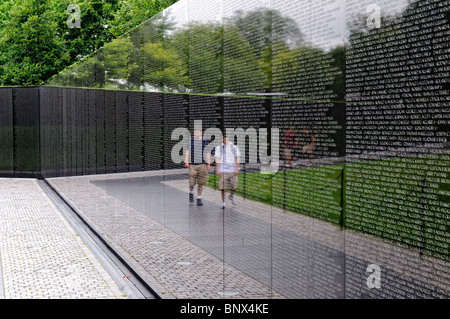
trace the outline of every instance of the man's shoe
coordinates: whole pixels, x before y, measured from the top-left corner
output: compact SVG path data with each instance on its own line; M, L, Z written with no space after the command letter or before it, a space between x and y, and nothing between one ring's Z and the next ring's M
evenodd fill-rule
M222 203L222 209L225 209L225 203L226 202Z
M194 195L195 194L191 193L189 195L189 201L190 203L194 203Z
M237 205L234 199L234 196L233 195L229 195L229 198L233 205Z
M203 206L202 200L199 198L197 200L197 206Z

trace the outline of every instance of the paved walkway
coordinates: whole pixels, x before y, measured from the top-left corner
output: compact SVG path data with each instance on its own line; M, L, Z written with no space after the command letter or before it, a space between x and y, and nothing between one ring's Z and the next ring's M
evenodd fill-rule
M416 251L392 244L375 237L350 231L344 231L332 224L238 197L238 206L230 206L224 211L220 209L220 194L209 187L203 191L204 206L189 205L187 198L187 173L183 170L160 172L148 172L49 179L50 183L106 238L115 249L140 271L142 275L163 298L273 298L450 298L450 270L448 262L428 256L422 256ZM378 264L382 271L382 289L372 289L367 286L368 273L367 269L370 264Z
M388 243L374 237L349 231L344 231L332 224L238 197L238 206L231 206L222 212L218 192L209 188L204 189L204 206L189 205L187 199L187 177L184 170L168 172L148 172L49 179L51 183L111 245L115 250L131 264L162 298L418 298L450 298L450 270L448 262L420 254L416 251ZM117 284L47 196L35 179L0 179L0 298L12 299L35 298L127 298ZM369 289L367 285L367 266L376 263L382 270L381 289Z
M0 179L0 299L76 299L126 298L120 289L86 245L75 232L40 187L36 180L26 179Z

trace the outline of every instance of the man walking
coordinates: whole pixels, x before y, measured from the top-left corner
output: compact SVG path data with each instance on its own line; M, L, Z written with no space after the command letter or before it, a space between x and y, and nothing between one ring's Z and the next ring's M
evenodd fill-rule
M189 142L186 148L185 161L185 167L189 169L189 186L190 190L189 197L189 202L194 204L194 188L196 184L198 185L197 196L197 206L203 206L201 197L202 193L202 187L208 183L208 172L210 169L210 153L204 154L205 147L207 146L208 142L202 138L202 132L197 129L194 132L194 136Z
M219 189L221 190L222 202L222 209L226 208L225 207L225 197L226 189L229 188L230 192L229 198L234 206L236 203L234 197L235 191L237 187L238 183L238 178L240 159L240 153L238 147L231 143L225 134L223 137L223 142L220 146L216 146L215 151L215 157L217 174L219 177Z

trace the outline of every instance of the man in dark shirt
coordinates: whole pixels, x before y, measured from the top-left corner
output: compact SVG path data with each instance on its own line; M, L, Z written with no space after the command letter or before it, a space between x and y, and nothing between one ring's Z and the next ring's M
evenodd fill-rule
M185 167L189 169L189 186L190 190L189 197L189 202L192 203L194 202L194 187L197 183L198 187L197 205L199 206L203 205L201 198L202 191L202 187L208 183L208 172L210 169L210 156L209 152L204 155L205 146L209 145L207 141L202 139L202 132L199 130L194 130L194 137L191 139L186 148L187 150L185 156Z

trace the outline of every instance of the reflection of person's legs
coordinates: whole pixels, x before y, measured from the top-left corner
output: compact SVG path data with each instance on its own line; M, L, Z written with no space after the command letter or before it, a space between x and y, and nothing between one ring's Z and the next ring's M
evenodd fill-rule
M203 204L201 199L202 191L203 186L207 184L208 182L208 175L207 168L205 164L202 164L197 166L198 172L197 179L198 189L197 204L198 206L202 206Z
M313 157L314 153L314 147L311 145L309 149L309 154L310 162L312 161L314 156Z
M219 188L221 191L222 204L222 208L225 208L225 194L226 190L225 179L225 173L222 173L219 178Z
M288 148L286 148L284 152L285 153L285 157L286 161L285 164L288 165L286 166L291 165L292 150Z
M291 150L291 161L294 162L298 160L298 153L296 149L295 148Z
M306 160L308 158L310 163L311 161L312 163L313 155L313 146L311 145L307 145L302 148L302 152L304 155Z
M231 201L233 205L237 205L236 204L234 196L237 187L238 181L238 176L233 174L230 174L229 178L228 182L229 181L230 194L229 198Z
M198 166L197 185L198 183L198 196L201 197L202 193L202 187L208 183L208 174L207 169L205 164L203 164Z
M189 168L189 190L190 188L189 197L189 202L192 203L194 202L194 187L196 183L196 171L192 165Z

